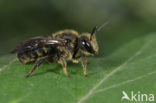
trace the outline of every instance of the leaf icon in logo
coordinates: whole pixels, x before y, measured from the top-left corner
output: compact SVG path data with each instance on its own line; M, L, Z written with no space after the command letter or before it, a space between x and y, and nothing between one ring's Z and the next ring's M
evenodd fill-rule
M121 99L121 100L126 99L130 101L130 99L125 91L122 91L123 95Z

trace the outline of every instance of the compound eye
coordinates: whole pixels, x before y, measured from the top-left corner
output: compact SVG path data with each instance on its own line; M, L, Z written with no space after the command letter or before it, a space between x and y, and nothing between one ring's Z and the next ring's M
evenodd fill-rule
M82 41L82 45L85 45L87 43L84 41Z
M82 45L86 48L90 48L91 47L90 43L86 42L87 41L82 41Z
M86 46L91 47L91 46L87 41Z
M94 51L90 43L85 41L82 41L82 46L83 44L84 49L90 53L94 53Z

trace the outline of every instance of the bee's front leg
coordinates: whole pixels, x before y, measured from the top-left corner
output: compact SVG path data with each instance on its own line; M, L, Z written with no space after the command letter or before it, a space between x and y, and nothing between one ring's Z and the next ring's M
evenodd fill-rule
M62 65L64 74L68 77L70 78L72 77L68 75L67 68L66 69L67 65L67 64L64 58L61 57L58 61L58 63Z
M78 57L74 57L73 59L73 63L79 63L81 61L82 66L84 75L87 77L88 76L87 73L87 67L86 69L87 61L87 57L83 55L84 56Z
M81 63L83 68L83 72L86 78L88 76L87 73L87 67L86 69L87 61L87 57L85 56L81 56Z

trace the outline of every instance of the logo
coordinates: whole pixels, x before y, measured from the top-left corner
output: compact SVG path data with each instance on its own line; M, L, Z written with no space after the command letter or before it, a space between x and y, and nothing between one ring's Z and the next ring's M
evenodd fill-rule
M148 102L147 101L149 102L152 101L150 102L154 101L154 94L148 94L142 93L139 91L135 93L134 91L131 91L129 96L125 91L122 91L123 97L122 95L121 101L125 100L137 102L137 101L141 102L139 101L143 102L144 101Z

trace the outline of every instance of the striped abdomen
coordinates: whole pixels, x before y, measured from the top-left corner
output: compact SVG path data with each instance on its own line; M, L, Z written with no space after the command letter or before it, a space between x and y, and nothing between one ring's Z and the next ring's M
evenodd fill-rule
M18 58L21 63L25 64L36 61L36 60L40 60L39 59L49 55L51 51L51 48L49 47L40 47L42 48L38 48L38 49L25 52L22 53L22 52L17 53Z

